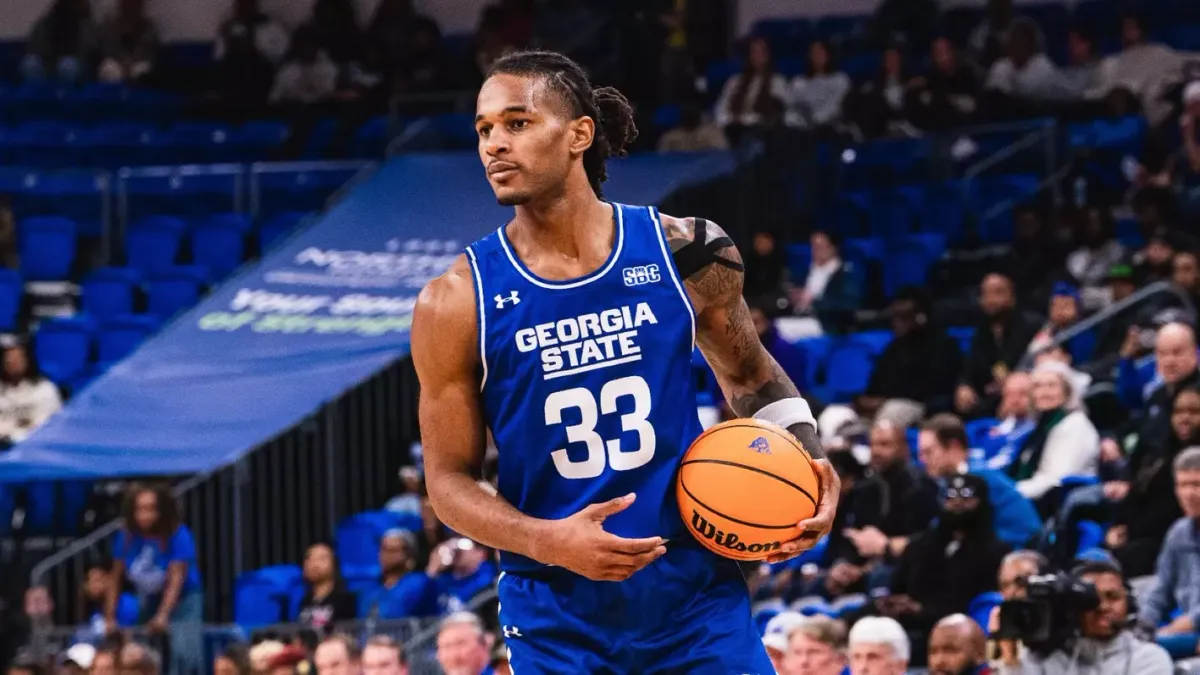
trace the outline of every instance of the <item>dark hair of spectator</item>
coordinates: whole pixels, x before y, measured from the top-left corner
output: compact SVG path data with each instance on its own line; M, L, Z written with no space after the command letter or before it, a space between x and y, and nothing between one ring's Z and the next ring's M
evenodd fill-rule
M593 87L581 66L563 54L547 51L521 51L499 58L488 73L489 78L498 74L541 77L570 106L572 118L589 117L595 122L595 132L592 144L583 154L584 168L592 189L599 198L603 196L602 185L608 178L606 162L612 156L624 157L628 146L638 135L631 104L617 89L610 87Z
M248 675L252 672L249 654L249 646L239 643L234 643L221 652L218 658L225 659L231 662L236 668L238 675Z
M1137 11L1127 11L1122 14L1121 20L1123 25L1127 21L1131 21L1135 23L1143 35L1144 36L1147 31L1148 25L1145 15Z
M386 635L374 635L367 640L365 647L378 647L396 650L399 662L402 665L407 662L405 652L402 645L391 637Z
M338 590L345 590L346 586L344 578L341 572L341 564L335 546L327 541L319 541L307 547L304 558L307 558L315 548L320 547L326 548L330 551L334 588Z
M954 443L965 449L970 446L965 428L961 420L955 415L948 413L941 413L933 416L922 424L921 430L932 432L940 445L946 446Z
M1113 574L1124 580L1124 574L1120 564L1112 560L1093 559L1089 560L1079 561L1072 569L1070 573L1072 577L1078 579L1085 575L1106 574Z
M1086 43L1094 46L1095 41L1094 34L1090 26L1084 24L1079 23L1070 25L1068 32L1069 34L1073 34Z
M18 379L11 379L8 374L6 367L3 373L3 380L12 384L16 384L24 382L33 383L38 383L44 379L41 373L39 364L33 350L29 349L27 345L22 342L14 342L3 347L3 355L6 357L9 352L15 350L21 350L25 357L26 367L24 374Z
M335 633L321 641L321 644L334 643L339 643L346 649L349 659L354 662L360 661L361 655L361 651L358 641L353 637L344 633Z
M810 238L820 235L826 238L836 251L840 253L842 246L842 241L841 237L832 231L821 229L815 229L810 233Z
M900 288L896 293L893 299L893 303L901 301L912 302L917 313L922 313L928 316L931 311L931 301L928 293L924 288L913 285L908 285Z
M150 537L160 538L164 543L177 531L181 524L181 515L178 502L172 494L168 485L164 483L135 483L126 493L122 503L121 512L127 531ZM155 495L158 512L158 517L153 528L149 531L143 532L139 531L134 514L138 496L148 492Z
M811 77L818 75L825 75L834 73L838 71L838 66L834 49L831 43L825 40L817 39L811 42L809 46L810 51L813 46L819 45L825 50L827 57L825 66L822 72L818 73L814 65L810 60L806 67L806 76Z
M760 36L751 36L746 43L742 70L737 84L730 99L730 109L739 113L744 109L751 82L756 78L761 78L762 82L758 89L757 99L754 103L753 109L757 111L767 110L767 100L771 95L770 82L775 73L775 66L771 54L769 41ZM750 51L755 44L761 44L767 52L767 60L764 69L760 72L755 70L749 57Z

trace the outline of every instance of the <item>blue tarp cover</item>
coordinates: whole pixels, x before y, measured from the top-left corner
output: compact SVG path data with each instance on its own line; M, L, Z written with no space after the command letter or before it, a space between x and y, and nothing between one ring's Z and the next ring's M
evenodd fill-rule
M407 353L411 310L420 287L447 267L467 243L511 218L511 211L497 205L474 153L407 155L392 160L321 219L240 272L72 399L65 409L23 443L0 456L0 481L184 474L215 469L232 462ZM654 203L684 183L710 178L733 168L729 154L636 157L614 163L606 190L609 198L630 203Z

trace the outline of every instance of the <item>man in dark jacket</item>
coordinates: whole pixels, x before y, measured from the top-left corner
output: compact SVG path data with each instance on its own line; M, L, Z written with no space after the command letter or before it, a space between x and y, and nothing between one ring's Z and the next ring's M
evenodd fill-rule
M900 426L906 427L933 413L946 411L950 408L961 354L957 341L949 337L943 328L931 325L928 299L920 289L909 287L900 290L889 309L894 338L876 360L866 391L857 401L861 414L890 420Z
M985 277L981 283L980 306L984 316L977 326L955 396L955 410L961 415L968 418L991 415L995 411L1004 379L1014 369L1025 353L1028 345L1041 326L1039 320L1020 311L1016 306L1014 289L1011 280L1002 274L994 273Z

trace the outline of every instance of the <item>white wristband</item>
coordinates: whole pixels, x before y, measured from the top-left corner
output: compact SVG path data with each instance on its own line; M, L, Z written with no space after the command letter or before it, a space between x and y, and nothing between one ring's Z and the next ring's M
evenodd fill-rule
M754 418L769 422L786 429L797 423L811 424L816 429L817 423L806 400L800 396L779 400L765 406L754 414Z

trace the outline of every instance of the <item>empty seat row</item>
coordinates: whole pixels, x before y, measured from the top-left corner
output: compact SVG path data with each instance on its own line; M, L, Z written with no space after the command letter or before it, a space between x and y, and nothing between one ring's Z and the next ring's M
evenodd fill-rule
M151 315L113 316L100 321L84 316L50 319L41 323L36 330L34 339L35 353L43 372L55 382L76 389L96 375L135 351L140 344L160 327L161 319Z
M109 267L95 270L84 279L81 289L81 311L93 319L104 320L134 313L137 307L137 296L140 291L146 294L146 313L164 320L194 305L199 299L209 280L209 270L200 266L175 266L144 276L139 270L132 268Z

